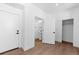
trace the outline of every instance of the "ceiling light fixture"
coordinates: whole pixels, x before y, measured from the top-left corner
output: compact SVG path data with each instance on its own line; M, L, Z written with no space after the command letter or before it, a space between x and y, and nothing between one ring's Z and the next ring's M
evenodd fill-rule
M56 3L56 7L57 6L60 4Z

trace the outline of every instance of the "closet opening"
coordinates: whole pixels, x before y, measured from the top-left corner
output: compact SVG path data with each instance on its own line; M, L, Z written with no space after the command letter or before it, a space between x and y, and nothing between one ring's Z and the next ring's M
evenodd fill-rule
M71 43L73 46L73 19L66 19L68 20L63 20L62 23L62 43Z

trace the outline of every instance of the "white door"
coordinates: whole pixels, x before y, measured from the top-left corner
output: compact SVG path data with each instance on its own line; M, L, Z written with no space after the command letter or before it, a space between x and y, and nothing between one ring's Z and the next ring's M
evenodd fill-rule
M17 15L6 11L0 11L0 53L3 52L7 51L8 50L13 49L18 47L18 40L16 38L16 31L17 19L16 20Z
M43 34L43 38L42 42L45 43L51 44L55 44L55 20L51 19L53 20L45 20L44 23L44 29Z

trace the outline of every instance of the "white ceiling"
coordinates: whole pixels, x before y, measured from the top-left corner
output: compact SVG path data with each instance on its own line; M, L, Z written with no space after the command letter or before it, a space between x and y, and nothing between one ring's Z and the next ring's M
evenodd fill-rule
M34 5L38 7L44 11L45 12L50 14L60 12L65 10L69 10L79 6L79 3L31 3ZM16 8L18 8L22 10L24 9L24 5L26 5L26 3L5 3ZM58 4L57 6L55 5ZM29 2L29 4L30 4L30 3Z
M24 9L24 5L23 5L20 3L4 3L6 4L13 7L23 10Z
M62 11L71 9L76 7L79 6L79 4L77 3L58 3L56 7L56 3L33 3L34 5L40 8L47 13L56 13Z

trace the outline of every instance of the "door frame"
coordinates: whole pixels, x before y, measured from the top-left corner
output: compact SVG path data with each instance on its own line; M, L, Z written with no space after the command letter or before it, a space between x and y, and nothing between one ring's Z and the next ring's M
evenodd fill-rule
M40 35L42 35L40 37L42 38L38 40L44 41L43 40L43 36L44 26L44 19L38 16L35 16L34 20L34 24L35 23L41 20L43 22L42 26L43 24L43 28L42 31ZM35 30L36 23L34 26L34 31L35 35L36 35ZM34 39L39 39L37 38L36 37L36 36L34 36Z
M68 20L72 20L73 24L73 29L72 27L73 31L74 34L74 20L75 19L72 18L68 19L62 20L62 35L63 33L63 21ZM62 36L62 42L63 40L63 34ZM73 37L72 36L72 41L73 41ZM73 42L69 42L72 43L73 43Z

